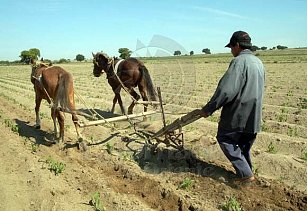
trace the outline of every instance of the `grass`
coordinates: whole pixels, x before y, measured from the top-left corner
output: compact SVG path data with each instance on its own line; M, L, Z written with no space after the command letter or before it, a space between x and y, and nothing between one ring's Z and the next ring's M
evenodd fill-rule
M254 175L258 176L259 174L259 168L255 165L252 166L252 170L254 174Z
M307 150L303 151L301 158L306 161L307 161Z
M64 163L55 161L52 157L48 157L46 161L45 161L47 165L48 163L49 168L48 168L49 170L54 172L56 176L57 175L58 175L64 171L66 165Z
M192 185L193 182L194 181L189 178L185 178L178 186L177 189L182 189L186 190L186 189L190 188L191 184Z
M14 122L10 119L4 119L4 125L5 123L6 127L10 127L11 128L11 132L12 131L15 133L19 133L19 128L17 124L13 123Z
M230 197L228 201L218 207L224 211L241 211L243 210L240 204L235 197Z
M275 145L271 142L270 142L269 146L268 144L267 152L272 154L276 154L277 153L277 149Z
M34 154L35 151L36 153L38 149L38 145L36 143L32 143L31 146L31 150Z
M112 153L114 149L114 145L113 145L109 143L106 144L107 149L106 149L108 153L108 154L112 154Z
M94 192L96 193L92 194L91 198L90 203L95 209L97 211L102 211L106 210L104 209L100 199L100 193L98 192Z

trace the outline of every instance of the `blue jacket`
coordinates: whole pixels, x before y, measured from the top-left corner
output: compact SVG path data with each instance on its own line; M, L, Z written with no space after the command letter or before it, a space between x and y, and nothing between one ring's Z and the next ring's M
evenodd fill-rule
M239 55L232 60L226 72L220 80L214 94L210 100L202 109L210 115L217 110L222 107L222 109L219 123L219 127L231 131L240 131L250 133L256 133L261 131L262 105L265 77L265 70L263 64L259 58L253 55L251 51L247 49L241 51Z

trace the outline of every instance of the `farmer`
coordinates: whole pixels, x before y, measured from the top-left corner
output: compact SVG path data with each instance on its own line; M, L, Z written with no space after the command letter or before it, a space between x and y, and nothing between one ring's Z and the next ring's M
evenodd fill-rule
M219 82L215 92L207 104L201 109L196 110L205 118L211 115L217 110L222 107L220 119L218 125L217 140L223 152L232 164L235 169L237 178L235 182L240 184L254 181L255 179L252 169L252 164L250 154L250 150L256 138L257 134L261 129L261 122L262 102L264 89L265 75L265 70L263 64L260 59L253 55L251 51L251 39L248 33L241 31L235 31L232 36L229 43L225 47L231 48L231 53L235 58L231 61L227 70Z

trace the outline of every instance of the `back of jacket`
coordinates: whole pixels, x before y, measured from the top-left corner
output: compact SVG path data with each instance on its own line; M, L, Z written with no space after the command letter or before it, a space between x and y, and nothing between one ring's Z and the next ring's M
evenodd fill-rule
M223 106L219 123L219 127L232 131L241 131L251 133L256 133L261 130L262 106L262 102L264 90L265 74L264 67L260 59L253 55L251 51L247 49L241 51L239 55L232 60L227 71L221 79L214 94L208 103L203 108L204 111L210 114Z

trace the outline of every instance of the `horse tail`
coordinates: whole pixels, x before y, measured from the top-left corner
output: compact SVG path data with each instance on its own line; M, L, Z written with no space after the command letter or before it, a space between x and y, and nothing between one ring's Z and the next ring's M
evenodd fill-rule
M62 109L60 110L73 112L74 110L74 108L72 104L71 105L71 101L70 97L74 97L73 88L73 81L72 76L71 74L66 72L67 73L60 74L59 77L57 93L55 99L54 106L57 108L61 107L60 108ZM74 99L72 99L72 102L74 102Z
M154 86L150 75L148 70L145 66L141 66L142 73L142 77L144 81L146 86L146 90L149 98L149 100L153 101L157 101L158 96Z

